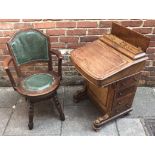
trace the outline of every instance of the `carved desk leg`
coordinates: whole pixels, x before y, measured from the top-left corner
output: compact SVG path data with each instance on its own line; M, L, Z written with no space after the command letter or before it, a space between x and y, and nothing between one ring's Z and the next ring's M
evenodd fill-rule
M85 98L87 95L87 85L85 81L84 84L83 89L77 91L73 96L73 100L76 104L77 103L81 100Z
M106 122L105 121L109 119L109 115L107 114L106 114L102 116L97 118L93 123L93 128L96 132L97 131L100 129L101 129L102 125Z
M56 107L60 115L60 118L63 122L65 119L65 117L62 106L58 100L57 94L56 92L53 96L53 100Z
M29 103L30 103L29 108L29 121L28 126L31 131L33 128L33 123L34 109L34 102L33 104L30 100Z

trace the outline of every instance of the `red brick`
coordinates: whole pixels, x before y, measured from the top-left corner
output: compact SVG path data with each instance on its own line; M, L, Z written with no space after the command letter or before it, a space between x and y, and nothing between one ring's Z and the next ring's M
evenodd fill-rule
M155 35L149 34L150 35L145 35L150 38L150 41L155 41Z
M151 81L155 81L155 76L151 76L147 77L147 80Z
M84 21L82 22L77 22L77 27L80 28L96 28L97 26L97 22Z
M0 19L0 22L19 22L21 20L17 19Z
M60 37L60 42L68 43L77 42L78 42L78 39L80 38L76 37Z
M153 53L148 55L149 60L155 60L155 54Z
M51 48L65 48L65 44L63 43L51 43Z
M155 41L150 41L149 47L155 47Z
M7 47L5 42L5 44L3 43L4 44L0 43L0 49L6 49Z
M155 25L155 20L146 20L145 22L144 20L144 24L143 27L154 27Z
M145 65L145 66L149 66L150 65L150 61L153 61L151 60L146 60Z
M24 29L29 28L33 28L33 25L29 23L16 23L15 25L14 23L14 28L17 29L21 29L26 28Z
M99 38L96 36L86 36L84 37L80 37L80 42L91 42Z
M58 42L58 37L50 37L50 42Z
M72 28L76 27L76 22L56 22L56 27L61 28Z
M81 47L87 43L68 43L67 46L67 48L71 49L75 49Z
M129 27L138 27L142 25L143 21L141 20L129 20L125 21L121 21L122 26Z
M155 69L154 71L150 71L150 76L155 76Z
M44 29L47 28L51 28L55 27L55 22L43 22L39 23L33 23L35 29L36 28L40 28Z
M112 21L100 21L99 26L101 28L110 28L112 24Z
M22 69L22 71L34 71L35 66L24 66L20 69Z
M146 52L148 54L155 53L155 48L148 48Z
M0 30L11 29L13 29L13 24L11 23L2 23L1 21L0 26Z
M148 34L151 33L152 29L153 28L133 28L134 31L144 34Z
M16 31L12 30L10 31L3 31L3 36L5 37L10 36L8 37L13 36L13 33L14 35Z
M1 30L0 32L0 37L4 36L3 35L3 32Z
M72 30L67 30L67 35L86 35L86 30L82 29L76 29Z
M4 50L0 49L0 55L4 54Z
M62 21L62 19L43 19L43 21Z
M142 75L146 77L150 75L150 72L146 71L142 71L141 74Z
M70 68L66 66L61 68L63 69L61 70L66 71L70 71Z
M65 30L47 30L47 34L50 35L58 36L61 35L65 35Z
M5 55L9 55L9 53L8 49L3 49L4 56Z
M119 24L120 22L116 20L110 20L108 21L100 21L99 26L101 28L111 28L112 24L112 22L115 22Z
M7 55L0 55L0 61L5 61L3 60L9 56Z
M41 21L43 19L21 19L25 22L32 22L37 21Z
M153 65L153 61L151 60L146 60L145 66L146 66L149 67L147 66L152 67Z
M65 61L63 61L62 64L64 67L65 68L67 66L72 66L72 63L68 61L63 62Z
M153 34L155 34L155 27L153 30Z
M88 29L88 35L99 35L106 34L108 31L108 29Z
M143 86L147 83L145 82L147 81L143 80L140 79L138 83L138 86Z
M155 81L146 81L146 85L149 86L155 86Z
M7 43L5 42L9 41L9 38L0 38L0 44Z
M155 70L155 66L151 67L145 67L145 70L148 71L154 71Z

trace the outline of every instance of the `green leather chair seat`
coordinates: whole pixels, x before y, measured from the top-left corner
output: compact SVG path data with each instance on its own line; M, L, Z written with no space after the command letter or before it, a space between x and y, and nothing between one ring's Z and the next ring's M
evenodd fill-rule
M52 84L54 81L54 79L52 75L43 73L39 73L41 74L35 74L28 77L24 79L23 84L23 86L26 90L31 91L38 91L43 90L47 88L52 85Z

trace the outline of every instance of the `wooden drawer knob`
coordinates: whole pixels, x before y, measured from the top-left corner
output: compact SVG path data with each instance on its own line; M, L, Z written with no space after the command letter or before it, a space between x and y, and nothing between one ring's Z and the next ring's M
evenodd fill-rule
M118 105L121 105L123 103L119 102L118 101Z
M130 105L127 104L126 107L129 108L130 108Z
M119 113L120 111L121 110L116 110L116 113Z
M121 92L118 94L121 96L124 94Z

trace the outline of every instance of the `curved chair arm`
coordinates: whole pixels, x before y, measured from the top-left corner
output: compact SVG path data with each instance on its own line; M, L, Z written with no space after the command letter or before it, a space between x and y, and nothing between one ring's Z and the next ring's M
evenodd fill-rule
M16 86L15 81L10 71L9 66L12 60L12 58L13 57L9 56L8 57L4 59L3 64L3 66L7 74L14 89L15 89Z
M51 54L53 54L57 56L58 60L58 74L60 77L61 80L62 78L62 59L63 57L61 53L60 52L60 51L53 49L49 52L51 52Z

